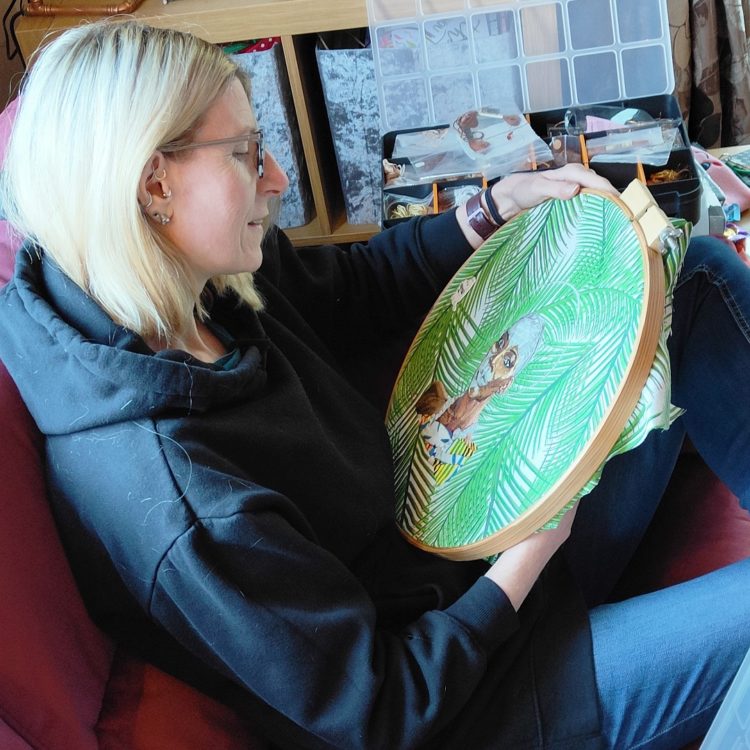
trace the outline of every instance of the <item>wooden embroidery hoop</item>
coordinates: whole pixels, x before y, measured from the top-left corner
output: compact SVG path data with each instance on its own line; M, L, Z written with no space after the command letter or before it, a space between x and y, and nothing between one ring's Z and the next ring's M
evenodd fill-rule
M671 227L669 220L657 205L646 187L635 180L619 197L595 191L583 191L609 199L619 207L629 221L639 241L643 268L643 292L638 328L627 371L602 421L578 459L543 498L502 528L477 541L441 546L426 543L407 528L402 515L398 519L399 529L409 542L421 549L453 560L468 560L488 557L511 547L542 527L563 510L582 489L607 458L636 407L653 364L663 324L665 311L665 283L660 238L664 230ZM398 378L394 395L409 360L410 349ZM430 498L425 498L425 507L429 507ZM420 338L418 333L413 349ZM392 395L389 413L393 404Z

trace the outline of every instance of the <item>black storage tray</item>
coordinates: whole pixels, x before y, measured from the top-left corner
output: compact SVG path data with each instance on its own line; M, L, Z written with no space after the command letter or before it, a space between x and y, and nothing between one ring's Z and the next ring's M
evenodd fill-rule
M380 177L381 181L381 203L380 210L382 227L388 228L407 219L389 219L386 213L385 206L386 196L395 193L421 198L432 192L432 185L401 186L389 187L385 185L384 175L381 167ZM381 141L382 149L382 159L387 159L396 164L404 164L406 160L390 158L393 151L396 137L401 133L417 132L430 129L425 127L390 131L384 134Z
M647 180L653 172L665 169L672 169L685 175L679 179L648 186L658 204L668 216L684 218L692 223L697 223L700 217L701 201L701 184L697 171L697 167L690 148L686 146L673 151L666 166L654 167L643 164ZM624 107L643 109L653 117L673 119L680 122L680 130L685 144L690 144L676 97L671 94L603 103L607 106ZM636 176L636 165L629 163L600 163L594 162L589 165L598 173L610 180L617 189L624 189ZM542 138L547 138L548 127L564 120L566 110L561 109L534 113L529 116L531 126Z
M658 167L643 164L647 180L653 172L665 169L675 170L685 176L679 179L648 186L658 204L668 216L682 218L694 224L700 219L701 205L701 183L691 149L688 144L682 148L674 149L666 165ZM687 133L676 98L670 94L602 103L606 106L625 107L643 109L653 117L670 119L678 121L684 143L689 144ZM593 163L589 166L598 173L610 180L615 187L622 190L636 177L636 165L632 163ZM529 115L530 125L540 137L547 139L548 128L564 120L566 108L533 113ZM428 130L447 125L440 125L391 131L382 136L382 157L390 159L397 134ZM421 196L426 187L417 186L416 192L411 192L412 188L393 188L394 191ZM388 220L381 206L383 227L387 227L404 219ZM382 185L382 193L392 190Z
M385 206L385 202L389 196L394 197L399 195L412 197L420 202L425 201L431 206L432 202L433 190L432 183L424 183L424 184L404 186L396 186L392 188L383 188L382 193L383 198L381 211L383 216L383 226L386 228L409 219L407 218L390 218L386 215Z
M420 199L432 196L432 182L427 182L405 186L399 186L389 187L385 185L383 173L381 169L381 225L386 228L407 220L406 218L388 218L385 209L385 202L388 195L399 194ZM447 128L448 124L420 127L390 131L384 134L382 140L382 157L396 164L403 164L407 161L403 159L394 159L390 156L393 152L396 138L399 134L426 131L436 129ZM444 182L451 182L450 178L446 178ZM456 180L461 179L457 176Z

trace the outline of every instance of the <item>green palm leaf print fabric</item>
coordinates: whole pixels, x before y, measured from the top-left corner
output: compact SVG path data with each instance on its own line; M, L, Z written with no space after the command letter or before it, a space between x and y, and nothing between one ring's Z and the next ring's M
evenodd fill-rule
M407 535L425 546L443 549L474 544L500 531L538 503L588 447L628 371L643 309L645 263L639 239L628 217L615 202L599 194L583 193L569 201L550 200L510 221L473 254L439 297L410 348L393 391L386 419L394 456L398 522ZM653 428L666 428L678 414L670 403L670 375L666 344L671 322L671 291L686 248L685 231L664 256L667 299L662 333L652 370L637 406L609 456L636 447ZM601 468L579 492L591 492L599 478Z

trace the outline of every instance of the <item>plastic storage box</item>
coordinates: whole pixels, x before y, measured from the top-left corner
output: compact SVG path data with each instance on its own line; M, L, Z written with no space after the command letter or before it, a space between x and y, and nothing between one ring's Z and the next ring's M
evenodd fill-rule
M674 81L666 0L438 0L368 0L368 10L381 117L381 132L452 121L459 113L472 109L513 104L516 110L531 112L672 93Z
M568 108L599 104L643 108L653 117L678 120L685 145L676 149L659 169L673 170L680 178L649 187L665 213L697 222L701 215L701 186L677 102L673 96L674 78L666 0L407 0L367 0L383 136L383 157L390 158L395 133L452 122L458 115L471 109L489 108L527 113L535 132L546 139L548 125L562 121ZM637 176L634 163L590 164L621 189ZM644 164L647 179L652 169Z
M642 109L655 118L678 119L684 146L673 149L666 164L655 167L644 164L645 176L648 180L653 172L660 170L672 170L681 177L658 184L650 184L649 189L660 207L668 216L684 218L694 224L700 219L702 187L700 179L676 98L670 95L662 95L609 102L608 106ZM614 162L610 163L594 163L590 165L595 171L608 179L617 189L623 189L638 176L635 163ZM565 113L564 108L531 114L529 120L534 130L544 138L548 127L563 120Z

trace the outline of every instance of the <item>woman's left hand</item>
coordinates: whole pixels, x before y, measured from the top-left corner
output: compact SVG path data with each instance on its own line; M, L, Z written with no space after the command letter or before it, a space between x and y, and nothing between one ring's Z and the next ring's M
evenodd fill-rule
M583 187L618 195L617 191L608 180L598 175L594 171L579 164L569 164L557 169L510 174L494 184L490 190L485 191L484 199L493 201L501 218L506 222L524 210L531 208L550 198L566 199L574 197ZM484 240L469 224L465 204L457 210L456 218L466 238L474 248L478 248Z
M550 198L566 199L574 197L582 188L589 188L617 195L619 194L609 181L581 164L569 164L560 168L535 172L514 173L505 177L493 185L486 195L487 200L493 200L501 217L506 222L522 211L537 205Z

